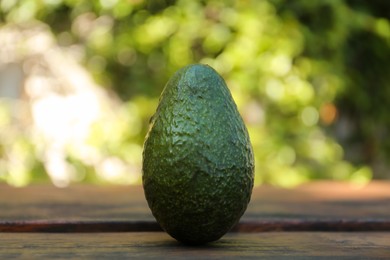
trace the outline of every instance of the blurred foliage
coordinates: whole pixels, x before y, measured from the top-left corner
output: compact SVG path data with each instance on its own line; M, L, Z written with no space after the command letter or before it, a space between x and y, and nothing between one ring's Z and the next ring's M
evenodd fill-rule
M0 18L3 23L25 23L37 19L49 25L60 46L79 48L82 62L92 74L98 83L119 96L124 104L117 118L96 124L91 133L91 143L106 156L116 156L126 162L135 156L140 164L139 154L148 126L148 121L157 106L158 97L168 79L177 69L190 63L207 63L216 69L226 80L250 133L256 160L256 183L267 183L289 186L313 179L332 179L364 182L373 177L386 177L387 162L390 155L390 142L387 138L390 120L385 104L390 98L390 5L390 1L326 0L320 1L304 0L294 1L280 0L214 1L170 0L145 1L139 0L19 0L2 0L0 7ZM26 169L43 169L38 156L34 157L33 147L21 138L11 149L21 149ZM69 162L80 171L88 172L82 179L88 180L95 172L75 153L69 152ZM0 156L9 147L6 129L1 117ZM0 169L0 178L7 178L7 172L15 172L11 163L5 164Z

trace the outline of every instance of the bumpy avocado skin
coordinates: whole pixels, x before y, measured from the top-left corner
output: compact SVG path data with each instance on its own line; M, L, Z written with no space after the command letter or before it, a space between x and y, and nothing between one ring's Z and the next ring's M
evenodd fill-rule
M252 192L254 177L254 164L253 153L247 130L228 89L222 77L213 69L206 65L195 64L183 68L176 72L167 84L161 96L157 111L151 119L149 131L144 144L143 159L143 184L146 199L154 216L163 229L174 238L186 244L202 244L217 240L230 230L238 221L246 209Z

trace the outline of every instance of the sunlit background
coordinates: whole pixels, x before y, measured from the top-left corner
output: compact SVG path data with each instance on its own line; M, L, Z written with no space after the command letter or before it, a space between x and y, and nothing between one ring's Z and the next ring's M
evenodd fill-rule
M0 5L0 180L16 187L33 183L50 182L60 187L79 182L99 184L139 184L141 180L142 147L149 119L157 107L159 95L170 76L178 69L190 63L206 63L215 68L225 79L250 132L256 163L256 184L266 183L288 187L316 179L348 180L362 185L373 178L389 178L390 143L389 138L390 116L387 109L390 99L390 1L331 0L313 1L263 0L227 1L157 0L153 1L131 0L1 0Z

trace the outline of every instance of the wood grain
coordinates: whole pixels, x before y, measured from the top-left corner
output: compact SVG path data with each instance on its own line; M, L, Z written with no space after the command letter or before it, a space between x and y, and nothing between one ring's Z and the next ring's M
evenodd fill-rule
M0 232L118 232L157 231L161 230L151 214L144 197L142 187L138 186L120 187L77 185L62 189L43 185L30 186L23 188L14 188L0 184ZM294 189L284 189L267 186L261 186L254 189L251 202L240 222L232 231L241 232L284 231L390 231L390 182L373 182L363 187L357 187L350 184L329 182L319 182L303 185Z
M246 233L242 234L236 233L229 233L220 240L205 246L197 247L191 247L180 244L162 232L146 232L140 233L135 232L131 233L102 233L97 235L73 233L63 234L31 233L27 234L13 233L3 233L0 237L0 255L1 259L19 258L34 259L56 258L97 259L103 258L112 259L132 258L141 259L147 258L168 259L176 258L195 259L258 258L286 259L297 258L301 259L323 257L335 259L343 258L354 259L388 259L390 255L390 233L386 232L376 233L353 233L333 232L329 233L319 232L300 232Z

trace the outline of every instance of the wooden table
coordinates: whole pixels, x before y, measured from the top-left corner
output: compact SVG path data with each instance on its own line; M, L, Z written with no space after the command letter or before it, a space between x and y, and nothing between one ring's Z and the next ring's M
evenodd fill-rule
M361 187L357 187L347 183L319 182L307 184L290 190L266 186L255 188L247 211L238 225L218 241L201 247L193 247L185 246L177 242L160 229L152 216L144 198L142 187L136 186L123 187L74 185L68 188L60 189L43 185L36 185L23 188L16 188L0 185L0 259L19 257L30 259L55 258L148 258L169 259L174 258L199 259L204 258L219 259L245 257L250 258L282 258L347 257L352 259L363 258L390 259L390 182L377 182Z

